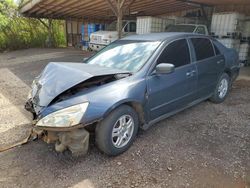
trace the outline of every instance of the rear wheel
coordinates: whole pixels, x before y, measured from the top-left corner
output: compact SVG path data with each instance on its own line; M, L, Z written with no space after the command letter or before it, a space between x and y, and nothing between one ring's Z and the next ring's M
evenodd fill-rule
M138 131L139 123L137 114L134 109L129 106L125 105L122 105L113 111L96 127L96 131L95 135L96 139L96 143L99 149L105 153L109 155L114 155L112 156L118 155L122 153L128 149L130 147L134 140Z
M219 81L213 94L213 95L210 99L212 102L217 103L222 103L226 98L229 92L230 86L231 85L230 81L230 77L227 75L229 74L223 73L219 80Z

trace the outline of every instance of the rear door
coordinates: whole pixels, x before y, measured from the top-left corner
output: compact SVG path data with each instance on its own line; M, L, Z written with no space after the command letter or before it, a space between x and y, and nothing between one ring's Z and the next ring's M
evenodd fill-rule
M181 39L172 42L166 46L164 50L161 53L156 64L165 63L175 64L175 72L168 74L154 74L154 71L148 76L147 81L149 116L151 121L157 118L174 111L182 108L194 100L195 92L196 92L197 76L196 72L197 72L195 64L191 64L190 56L189 47L186 39Z
M215 47L210 39L206 38L190 38L191 44L195 53L197 69L198 71L198 75L197 94L197 98L207 97L212 94L217 84L218 80L220 76L224 70L225 63L224 56L219 53L218 48L216 51Z

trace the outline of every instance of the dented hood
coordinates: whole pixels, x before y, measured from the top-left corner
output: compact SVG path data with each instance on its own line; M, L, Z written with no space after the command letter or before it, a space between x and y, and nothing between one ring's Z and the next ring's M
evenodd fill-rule
M127 71L119 70L111 68L102 67L97 65L93 65L81 63L49 63L45 68L41 74L35 79L32 85L31 97L34 104L38 106L43 107L47 106L53 99L65 91L91 78L97 76L108 75L112 75L124 73L127 73Z

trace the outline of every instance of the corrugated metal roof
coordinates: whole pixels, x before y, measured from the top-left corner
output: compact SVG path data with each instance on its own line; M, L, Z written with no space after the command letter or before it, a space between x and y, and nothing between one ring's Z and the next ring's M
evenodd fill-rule
M49 18L56 18L60 19L71 18L90 19L105 20L109 20L114 14L108 2L108 1L113 2L116 0L56 0L31 0L23 6L20 11L23 15L31 17ZM250 0L191 0L193 1L187 0L125 0L125 7L132 3L129 9L125 9L125 14L131 14L135 13L139 15L149 15L153 16L191 9L197 9L197 4L189 2L196 2L214 6L221 5L230 5L231 8L234 5L243 5L247 9L245 12L250 12Z

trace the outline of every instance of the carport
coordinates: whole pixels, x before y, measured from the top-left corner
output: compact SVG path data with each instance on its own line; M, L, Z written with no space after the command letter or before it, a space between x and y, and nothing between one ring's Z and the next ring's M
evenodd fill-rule
M129 150L118 157L108 157L100 152L94 145L95 140L91 134L90 144L91 147L87 156L74 158L69 152L61 153L56 153L52 144L48 145L39 140L30 142L24 145L10 149L8 145L19 145L30 133L32 116L23 109L33 80L42 72L45 66L51 62L77 62L81 63L83 58L88 57L93 53L73 48L29 48L20 50L0 53L0 85L2 89L0 93L0 150L5 147L9 150L0 153L0 180L2 187L70 187L74 188L83 187L95 188L100 187L191 187L195 188L206 187L250 187L250 103L250 67L244 67L239 78L233 86L227 100L221 104L212 104L208 100L158 123L148 131L141 131L135 143ZM211 13L216 12L229 12L236 11L250 16L250 0L153 0L31 0L21 7L21 11L24 16L39 19L51 30L51 20L58 19L68 22L77 22L108 23L114 20L134 18L138 16L183 16L193 12L200 12L198 19L211 20Z
M209 16L208 14L214 11L217 12L224 11L237 11L249 16L250 14L250 0L145 0L141 1L137 0L71 0L60 0L56 1L50 0L30 0L21 7L20 11L24 16L38 18L60 19L71 20L81 20L97 22L106 22L112 20L117 19L117 28L120 38L121 34L122 19L126 17L149 16L154 16L174 14L178 15L180 12L200 9L201 13L202 19L209 21ZM48 29L50 26L48 24Z

